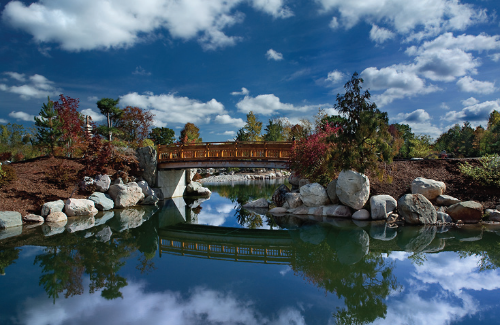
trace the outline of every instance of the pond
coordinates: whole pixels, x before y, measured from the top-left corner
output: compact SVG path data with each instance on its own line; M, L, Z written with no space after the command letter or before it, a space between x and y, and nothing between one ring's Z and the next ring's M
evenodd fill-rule
M316 324L498 324L500 288L500 229L473 226L458 228L434 227L409 227L389 228L383 223L354 223L349 220L308 217L273 217L239 208L242 202L262 197L270 198L279 181L250 181L245 183L207 184L213 193L210 199L186 202L182 199L165 201L159 208L124 209L96 216L94 223L84 220L67 225L64 229L34 228L32 236L18 242L0 240L0 324Z

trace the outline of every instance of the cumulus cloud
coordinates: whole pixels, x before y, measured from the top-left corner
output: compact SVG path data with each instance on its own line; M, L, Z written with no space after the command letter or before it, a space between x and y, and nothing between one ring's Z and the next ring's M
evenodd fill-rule
M218 135L234 136L236 135L236 132L234 131L226 131L222 133L218 133Z
M403 124L408 124L411 128L413 133L419 134L423 134L431 136L432 138L436 138L443 132L440 128L432 124L431 117L428 112L422 109L418 109L414 111L407 113L400 113L394 118L398 123Z
M243 127L246 123L240 118L233 118L227 114L223 114L225 115L217 115L214 120L216 123L225 124L230 124L234 126L239 128Z
M230 94L234 96L239 95L247 95L249 94L249 90L247 88L243 87L242 86L241 92L233 92Z
M485 124L487 123L490 113L494 110L500 111L500 98L495 101L488 101L480 103L472 104L474 105L464 107L461 111L449 111L442 119L454 124L464 122L464 121L475 122L474 125Z
M333 17L329 25L329 27L335 30L336 29L339 27L339 23L337 17Z
M256 114L271 115L277 112L282 111L290 112L291 111L306 111L310 110L313 106L305 106L297 107L291 104L286 103L282 103L278 97L273 94L266 94L262 95L259 95L255 97L247 96L235 105L241 113L247 113L252 111Z
M151 72L149 72L144 69L140 66L139 66L131 73L134 75L140 75L147 76L151 75Z
M91 102L97 102L99 100L97 96L90 96L86 98L88 99L87 100Z
M372 29L370 31L370 39L378 44L382 44L383 43L387 40L391 39L395 37L395 33L394 33L387 29L379 27L376 25L372 25Z
M52 96L60 94L60 90L55 87L53 82L49 80L45 77L41 75L35 74L26 79L25 75L14 72L7 72L3 73L11 77L15 81L25 83L23 82L28 82L22 85L16 84L18 85L10 84L11 85L4 84L0 84L0 90L20 95L21 99L41 98L45 98L48 96Z
M31 115L27 113L20 111L11 111L13 112L9 113L9 117L15 118L15 119L29 122L33 122L34 120L34 115Z
M155 95L152 93L139 94L136 92L132 92L120 97L120 103L126 106L136 106L145 109L149 109L155 115L154 120L155 125L161 127L165 126L169 123L185 123L189 122L196 123L208 123L213 115L221 115L225 113L223 104L214 99L204 103L197 100L186 97L181 97L174 94L165 94Z
M1 119L0 117L0 123L4 123L2 124L8 123L8 121L4 119Z
M81 114L90 116L94 122L98 122L102 121L106 119L104 115L103 116L100 112L96 112L90 108L88 108L80 111Z
M496 53L489 56L490 57L492 61L497 62L500 60L500 53Z
M479 100L475 99L477 98L471 97L465 100L462 100L461 103L465 106L471 106L476 104L479 103Z
M173 38L186 40L197 39L204 49L211 50L235 44L242 37L225 35L224 29L244 21L244 15L236 9L244 0L188 0L184 1L166 0L155 0L131 1L111 0L107 1L93 0L82 2L51 0L45 0L26 5L20 1L12 1L7 4L2 14L3 21L14 28L18 28L32 35L35 41L41 43L56 42L65 50L72 51L129 47L143 41L163 28L167 30ZM278 18L286 18L294 14L284 5L282 0L254 0L252 3L254 8Z
M270 49L266 52L266 56L268 60L273 60L278 61L283 59L283 55L281 53L274 51L276 50Z
M342 81L346 76L345 74L337 70L335 70L333 71L328 73L327 78L328 81L331 81L331 83L335 84Z
M407 122L417 122L422 123L420 122L425 122L431 119L430 115L424 110L422 109L418 109L414 111L409 113L399 113L396 118L396 119L401 120Z
M468 76L464 76L466 77L463 77L457 81L457 85L461 91L467 92L471 92L483 94L489 94L495 92L496 89L494 83L485 81L479 81L472 78Z

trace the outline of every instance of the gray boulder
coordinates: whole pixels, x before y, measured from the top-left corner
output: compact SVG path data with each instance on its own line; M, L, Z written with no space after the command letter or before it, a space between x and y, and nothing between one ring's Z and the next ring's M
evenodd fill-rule
M398 210L399 214L403 217L406 223L413 224L435 224L437 221L437 213L435 208L427 198L421 194L406 194L401 197L398 201Z
M460 200L451 196L447 195L439 195L436 199L436 204L440 206L450 206L452 205L460 202Z
M62 223L66 224L67 220L67 215L63 212L54 212L52 213L46 217L45 221L51 223Z
M321 206L325 205L329 203L329 198L324 187L317 183L310 183L312 184L307 184L301 187L300 188L300 197L304 205L311 207Z
M269 208L269 202L264 198L260 198L262 199L255 200L247 203L243 205L243 208Z
M207 188L202 186L199 182L191 182L191 183L187 185L184 194L186 196L187 196L209 197L211 195L211 191Z
M42 216L33 214L28 214L22 218L24 222L31 223L42 223L44 222L44 218Z
M370 192L370 186L368 177L366 175L350 170L348 171L341 171L337 180L336 193L340 201L345 205L351 207L356 210L360 210L365 204L368 201Z
M460 220L464 223L477 223L481 220L483 213L483 207L480 203L473 201L465 201L453 205L448 207L447 211L451 218L456 222Z
M20 226L22 226L22 217L20 213L15 211L3 211L1 212L0 213L0 229L10 228Z
M97 177L96 175L95 182L96 190L104 193L108 191L111 184L111 180L109 176L107 175L98 175Z
M152 186L156 186L157 172L157 151L152 147L147 147L137 148L136 155L139 162L139 168L143 169L142 177L146 180L146 182Z
M148 195L141 203L141 205L156 205L158 203L159 199L154 195Z
M351 217L351 211L349 207L342 205L337 204L335 205L331 205L323 206L322 215L325 216L334 217L347 218Z
M352 214L352 219L355 220L369 220L370 218L370 213L365 209L361 209Z
M300 179L299 182L299 188L303 187L303 186L312 183L307 179Z
M383 220L387 219L389 213L393 211L397 206L397 202L392 196L388 195L375 195L370 198L371 216L372 220Z
M487 209L486 208L485 213L490 221L494 221L499 222L500 220L500 211L499 211L496 209Z
M153 190L150 187L147 182L143 180L144 181L141 181L137 182L137 184L141 189L145 197L149 196L154 194Z
M338 196L337 198L336 189L337 183L337 179L333 180L328 184L326 191L327 189L327 194L332 204L337 204L340 202Z
M300 193L287 193L285 196L285 202L283 205L284 208L290 209L294 209L302 205L303 203L300 197Z
M299 187L297 186L299 186L300 178L297 174L293 173L289 176L289 183L293 186Z
M286 202L286 198L285 197L287 193L290 193L290 190L286 185L282 184L277 188L273 194L272 199L272 200L276 205L278 207L282 207L285 202Z
M114 208L114 202L112 198L107 194L99 192L95 192L90 196L87 199L93 201L96 209L100 211L105 211L110 210Z
M453 221L453 220L447 213L439 211L437 211L437 222L446 223L452 223Z
M71 198L66 201L65 207L65 211L66 215L71 217L76 216L81 216L94 215L99 211L95 207L95 205L93 201L86 199L77 199Z
M160 200L164 200L164 199L163 190L162 192L161 188L152 188L154 195Z
M119 184L110 186L108 193L114 201L115 208L124 208L134 206L141 200L144 198L144 195L141 188L134 182L130 182L126 184Z
M63 200L56 200L58 201L53 201L45 203L42 207L41 214L42 217L45 217L54 212L62 212L64 208L65 204Z
M425 197L430 200L434 200L445 192L446 186L444 182L419 177L412 181L411 188L412 194L421 194Z

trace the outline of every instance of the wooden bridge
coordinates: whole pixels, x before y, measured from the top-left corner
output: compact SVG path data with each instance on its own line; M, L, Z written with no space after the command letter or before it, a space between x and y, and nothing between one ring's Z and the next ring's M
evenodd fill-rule
M288 165L293 142L205 142L185 145L163 145L159 146L158 157L158 169L164 169L208 168L234 167L267 168L288 168Z

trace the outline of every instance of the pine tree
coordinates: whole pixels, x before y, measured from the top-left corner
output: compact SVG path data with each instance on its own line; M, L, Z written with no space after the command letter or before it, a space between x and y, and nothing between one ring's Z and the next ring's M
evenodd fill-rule
M109 141L112 141L112 133L118 131L113 126L113 119L117 120L121 117L124 111L117 107L119 102L119 98L115 100L111 98L103 98L96 103L101 113L107 117L107 126L104 128L103 133L107 134Z
M54 104L48 96L48 100L47 104L43 103L42 108L39 114L39 117L35 117L35 125L38 129L37 139L37 143L44 146L49 146L51 155L54 155L54 150L55 146L59 143L63 134L62 129L62 123L59 116L57 112L54 108Z

